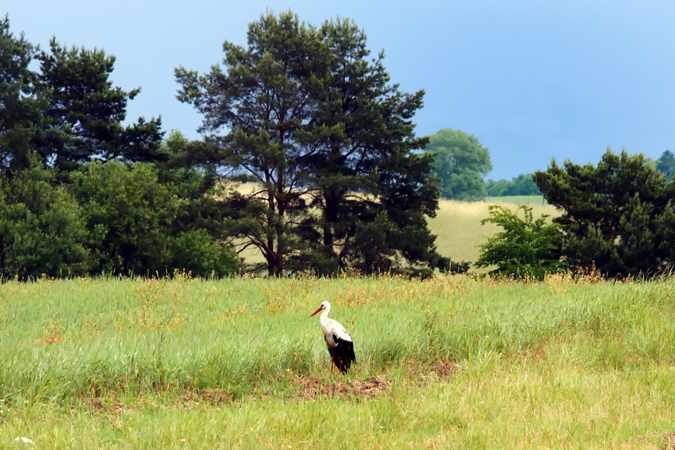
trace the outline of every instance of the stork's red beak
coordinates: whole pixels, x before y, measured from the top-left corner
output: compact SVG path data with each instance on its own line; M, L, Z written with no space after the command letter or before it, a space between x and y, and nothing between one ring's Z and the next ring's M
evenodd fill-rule
M310 316L311 317L315 315L320 312L323 308L321 305L318 309L313 312Z

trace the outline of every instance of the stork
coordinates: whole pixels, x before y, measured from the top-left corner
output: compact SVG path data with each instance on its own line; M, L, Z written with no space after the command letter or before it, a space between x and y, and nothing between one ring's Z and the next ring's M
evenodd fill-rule
M309 316L311 317L321 312L320 317L320 325L333 363L341 373L346 374L353 362L355 362L355 354L352 339L345 329L340 323L333 319L328 318L331 308L331 304L327 301L323 301L317 310Z

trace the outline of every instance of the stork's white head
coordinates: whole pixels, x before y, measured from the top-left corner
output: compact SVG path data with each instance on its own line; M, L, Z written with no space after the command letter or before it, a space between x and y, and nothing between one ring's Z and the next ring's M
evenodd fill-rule
M320 305L310 316L311 317L325 310L330 310L331 305L330 304L328 301L322 301Z

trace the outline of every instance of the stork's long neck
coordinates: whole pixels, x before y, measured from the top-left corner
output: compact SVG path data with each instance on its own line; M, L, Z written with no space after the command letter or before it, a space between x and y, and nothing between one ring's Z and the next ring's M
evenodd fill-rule
M323 327L325 325L328 319L328 315L330 312L330 306L329 306L321 312L320 317L320 323Z

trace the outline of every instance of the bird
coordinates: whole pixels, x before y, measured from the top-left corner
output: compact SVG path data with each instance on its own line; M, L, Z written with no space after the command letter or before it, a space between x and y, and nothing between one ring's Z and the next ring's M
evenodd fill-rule
M311 317L321 312L320 317L320 324L328 350L334 365L341 373L346 374L350 368L352 363L356 362L352 338L347 332L343 325L337 321L327 317L331 310L331 304L327 301L323 301L317 309L309 316Z

